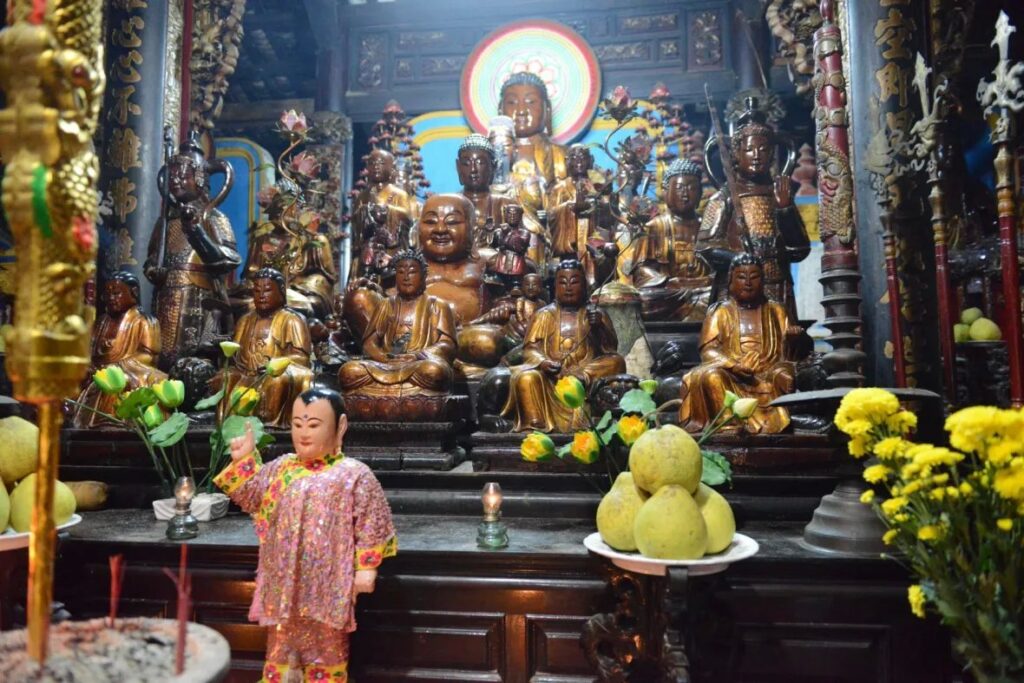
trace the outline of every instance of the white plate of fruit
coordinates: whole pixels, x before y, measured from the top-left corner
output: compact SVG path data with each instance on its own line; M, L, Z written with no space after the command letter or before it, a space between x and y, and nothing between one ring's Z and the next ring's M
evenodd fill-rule
M29 540L30 532L17 532L9 526L4 533L0 533L0 552L10 550L12 550L28 546ZM61 524L57 525L57 530L63 530L79 524L82 520L81 514L72 514L70 519Z

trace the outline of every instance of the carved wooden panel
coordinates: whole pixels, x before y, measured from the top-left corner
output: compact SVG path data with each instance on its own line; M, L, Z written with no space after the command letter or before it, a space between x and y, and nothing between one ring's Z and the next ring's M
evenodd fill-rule
M690 13L688 19L688 41L689 45L688 68L692 70L709 70L718 68L722 65L724 57L723 36L723 28L724 16L720 10L709 9Z
M662 14L625 16L620 17L618 23L620 33L628 34L633 33L646 33L654 31L668 31L675 30L678 26L679 16L677 12L670 12Z

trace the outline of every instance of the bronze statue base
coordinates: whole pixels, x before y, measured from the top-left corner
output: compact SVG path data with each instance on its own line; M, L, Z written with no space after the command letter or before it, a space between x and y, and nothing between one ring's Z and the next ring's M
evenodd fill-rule
M384 397L352 393L344 395L345 409L351 422L393 422L397 423L420 422L443 422L466 413L469 407L469 398L463 395L439 395L435 396L419 395L400 397Z

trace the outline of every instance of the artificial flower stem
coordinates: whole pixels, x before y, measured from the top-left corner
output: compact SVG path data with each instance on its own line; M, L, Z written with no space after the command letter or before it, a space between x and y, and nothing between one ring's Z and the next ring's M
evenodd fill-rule
M654 410L647 413L642 416L643 421L653 417L656 427L660 427L660 421L659 417L660 413L669 408L683 404L681 399L672 399L655 408Z

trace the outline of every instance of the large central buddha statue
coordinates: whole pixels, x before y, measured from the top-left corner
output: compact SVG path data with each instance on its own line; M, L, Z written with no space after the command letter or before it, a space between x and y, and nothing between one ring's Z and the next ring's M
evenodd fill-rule
M287 427L291 419L291 410L294 400L312 384L314 373L310 368L311 342L306 319L286 307L286 287L283 275L277 270L266 268L255 273L252 280L254 310L241 317L236 324L233 340L242 347L232 359L231 364L212 379L211 386L214 391L223 388L228 395L237 387L246 388L253 387L262 380L260 387L261 400L255 412L268 426ZM288 358L290 362L281 374L272 377L266 374L267 363L278 358Z
M534 74L527 72L519 72L511 75L502 85L499 97L500 113L511 118L514 125L515 142L512 161L513 175L523 175L527 173L543 178L549 189L558 180L566 176L565 149L551 140L552 128L552 106L543 80Z
M617 353L617 337L609 317L597 307L586 305L588 293L585 273L579 261L567 260L560 263L555 274L555 302L537 311L529 323L524 341L523 364L510 368L509 393L500 415L512 421L513 430L520 431L534 429L546 432L568 432L589 424L586 406L573 410L564 406L555 396L555 385L560 378L570 376L578 378L588 389L597 378L624 373L626 369L624 358Z
M473 248L472 236L476 218L475 208L471 200L460 194L442 194L429 197L425 203L419 225L418 240L428 266L425 292L449 303L452 307L458 324L468 323L489 309L490 299L484 280L486 264Z
M455 319L447 302L426 293L427 263L418 251L402 251L395 256L396 294L380 301L362 337L362 348L367 360L350 360L339 370L339 383L344 394L377 397L441 396L450 393L453 377L452 364L456 350Z
M726 392L730 391L741 398L757 398L758 407L752 417L744 422L743 429L750 433L779 433L790 424L789 412L783 407L773 407L769 405L775 398L794 391L795 363L808 339L801 328L792 321L783 305L765 297L763 263L753 255L742 253L735 257L730 268L728 298L711 307L702 329L700 343L701 364L686 374L681 387L680 425L690 431L699 432L716 417L724 405Z

